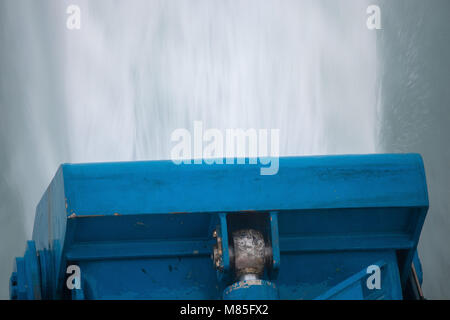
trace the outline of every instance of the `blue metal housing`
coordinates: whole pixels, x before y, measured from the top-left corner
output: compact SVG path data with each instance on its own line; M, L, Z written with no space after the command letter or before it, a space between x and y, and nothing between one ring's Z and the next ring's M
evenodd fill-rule
M273 260L261 283L276 286L276 295L269 289L267 294L282 299L402 299L406 285L411 276L411 266L428 207L427 187L422 159L418 154L388 154L384 155L364 155L297 157L280 158L278 175L260 176L260 167L251 164L213 165L204 164L176 165L170 161L75 164L62 164L37 207L32 241L28 242L25 257L16 259L15 269L11 277L10 296L15 299L221 299L234 282L228 254L229 229L242 220L262 224L273 250ZM223 271L216 271L210 257L215 240L211 235L218 225L224 241ZM68 265L78 265L81 271L81 289L69 290L66 285ZM381 289L369 289L366 284L368 276L367 267L375 264L381 268ZM250 290L232 293L231 297L253 298Z

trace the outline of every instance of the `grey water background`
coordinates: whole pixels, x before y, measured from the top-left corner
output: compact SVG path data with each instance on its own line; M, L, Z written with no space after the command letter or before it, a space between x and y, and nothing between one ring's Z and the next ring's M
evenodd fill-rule
M429 298L450 299L449 199L450 189L449 119L450 29L448 21L450 2L446 0L426 0L368 1L363 0L199 1L62 1L0 0L0 298L8 298L8 282L15 256L23 255L26 240L31 237L35 207L61 162L77 162L158 159L170 158L170 133L177 128L192 128L193 120L201 120L207 128L280 128L280 154L293 155L392 152L420 152L424 157L429 188L430 208L419 245L424 272L424 293ZM81 30L66 29L66 7L73 3L81 7ZM368 30L366 8L371 3L381 7L382 30Z

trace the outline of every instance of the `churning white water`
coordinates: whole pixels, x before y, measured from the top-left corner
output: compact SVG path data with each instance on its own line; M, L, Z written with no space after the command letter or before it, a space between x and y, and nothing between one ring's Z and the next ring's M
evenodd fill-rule
M95 161L170 158L170 133L177 128L192 128L194 120L202 120L205 127L222 129L231 128L280 128L280 154L287 155L362 152L373 152L375 143L376 69L375 34L366 28L366 4L362 0L336 4L330 1L161 1L123 2L95 1L80 5L82 12L82 26L80 31L66 31L65 38L67 47L64 73L68 131L71 161Z
M66 7L70 2L11 2L3 7L2 19L10 32L2 35L7 46L3 57L3 70L12 77L3 83L2 107L9 116L3 118L2 141L6 160L1 178L5 190L13 190L18 199L9 198L15 219L23 216L23 226L0 235L2 242L16 240L17 246L2 250L0 287L5 298L13 256L22 254L25 238L31 238L35 206L61 162L78 162L159 159L168 159L173 145L170 140L171 132L178 128L192 129L195 120L201 120L206 128L280 129L280 155L292 155L375 152L377 89L376 34L366 28L368 2L359 0L337 1L258 0L213 1L209 0L133 1L76 1L81 10L81 30L66 29ZM18 143L7 144L8 135Z

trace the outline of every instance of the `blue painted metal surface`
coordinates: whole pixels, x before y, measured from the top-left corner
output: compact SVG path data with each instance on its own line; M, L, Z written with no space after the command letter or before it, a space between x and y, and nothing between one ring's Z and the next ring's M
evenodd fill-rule
M262 280L275 284L277 297L284 299L400 299L411 274L411 264L416 253L417 244L428 207L427 187L422 159L418 154L391 155L360 155L280 158L278 175L261 177L259 167L252 165L176 165L169 161L80 164L62 164L37 207L32 242L28 243L24 258L17 258L10 285L11 299L222 299L225 289L234 283L231 259L227 250L229 243L225 239L222 271L216 271L210 257L215 241L211 234L218 225L221 237L228 238L236 216L265 222L265 235L272 247L272 260ZM366 267L381 262L382 290L374 291L364 286ZM81 289L71 291L66 287L67 265L79 265L81 272ZM264 293L250 293L249 298L257 296L264 297Z

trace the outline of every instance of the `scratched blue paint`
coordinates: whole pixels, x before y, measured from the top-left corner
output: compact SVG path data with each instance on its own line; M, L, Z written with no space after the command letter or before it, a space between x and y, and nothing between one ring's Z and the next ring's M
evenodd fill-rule
M268 231L275 240L277 272L266 272L264 279L275 283L280 299L314 299L339 286L350 289L341 292L343 297L376 298L353 282L346 283L370 264L380 261L386 261L389 278L388 287L382 298L401 299L401 290L410 275L410 268L428 207L427 187L422 159L418 154L390 154L280 158L278 175L261 177L259 167L254 165L176 165L169 161L80 164L62 164L37 207L33 239L37 251L43 253L35 261L29 253L17 260L16 269L11 278L11 298L37 298L26 292L30 271L37 262L41 276L42 298L134 299L222 299L224 289L234 283L232 278L218 276L210 257L214 242L212 232L229 215L241 214L250 215L269 214L276 218L277 228ZM66 268L70 263L79 265L82 272L82 292L71 293L65 288Z
M251 280L247 281L240 281L233 284L226 288L223 293L223 299L226 300L275 300L279 299L279 293L277 288L275 284L269 281L263 280Z

